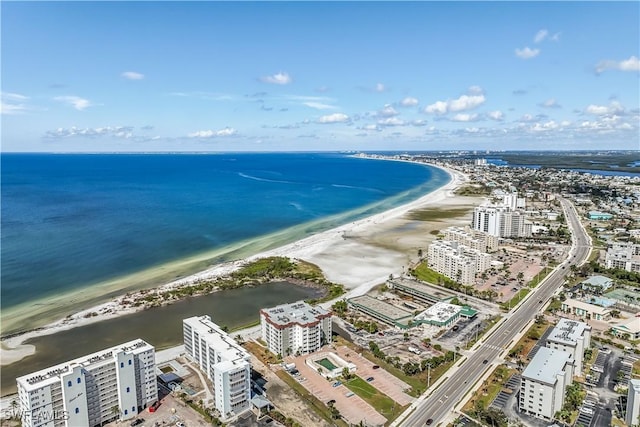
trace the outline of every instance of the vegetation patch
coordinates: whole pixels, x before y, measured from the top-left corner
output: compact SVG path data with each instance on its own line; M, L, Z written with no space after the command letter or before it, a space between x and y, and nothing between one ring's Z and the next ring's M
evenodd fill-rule
M489 425L507 427L507 418L503 412L489 407L491 403L503 388L505 383L513 374L517 373L517 369L511 369L504 365L501 365L496 368L488 379L483 383L481 389L463 406L463 412L477 419L485 422Z
M379 413L390 421L403 412L404 408L386 395L380 392L371 384L359 377L356 376L344 383L347 388L359 396L368 403Z
M471 208L453 208L449 209L431 208L413 210L407 213L408 219L422 221L440 222L445 219L456 218L462 217L468 214L471 210Z
M465 185L458 188L453 193L460 196L486 196L490 195L491 191L487 186L482 183L470 185Z

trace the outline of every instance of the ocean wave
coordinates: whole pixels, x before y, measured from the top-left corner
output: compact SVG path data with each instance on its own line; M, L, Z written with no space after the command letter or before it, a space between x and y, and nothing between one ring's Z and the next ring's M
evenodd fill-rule
M366 191L378 193L383 194L385 194L385 192L381 190L375 188L365 187L354 186L339 184L331 184L332 187L341 188L353 189Z
M279 183L291 184L295 184L297 183L289 181L281 180L276 180L264 178L257 177L240 172L238 172L238 175L244 178L250 179L258 181L268 182Z
M301 211L303 211L304 210L300 204L295 202L289 202L289 205L293 206L296 210Z

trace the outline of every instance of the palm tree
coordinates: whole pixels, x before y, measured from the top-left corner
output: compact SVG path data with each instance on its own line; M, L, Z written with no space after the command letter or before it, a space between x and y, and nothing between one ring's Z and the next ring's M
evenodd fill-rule
M116 405L111 408L111 412L114 417L115 418L119 420L120 416L120 410L119 406Z

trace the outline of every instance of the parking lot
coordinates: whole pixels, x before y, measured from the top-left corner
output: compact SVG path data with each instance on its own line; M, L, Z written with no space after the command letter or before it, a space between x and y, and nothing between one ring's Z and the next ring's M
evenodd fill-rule
M350 392L350 390L341 384L334 387L336 380L330 381L319 374L305 363L307 356L301 356L297 357L288 357L284 360L288 363L294 362L299 373L295 378L311 393L318 399L326 404L333 399L334 405L346 421L352 424L357 424L362 421L368 425L384 425L387 420L381 415L370 405L358 396Z
M201 415L178 398L168 394L168 390L163 390L159 389L160 406L152 413L147 409L141 412L136 419L142 420L136 427L144 427L177 426L181 423L184 427L205 426L210 425L203 419ZM106 424L106 426L117 427L130 426L134 419L123 422L114 422Z

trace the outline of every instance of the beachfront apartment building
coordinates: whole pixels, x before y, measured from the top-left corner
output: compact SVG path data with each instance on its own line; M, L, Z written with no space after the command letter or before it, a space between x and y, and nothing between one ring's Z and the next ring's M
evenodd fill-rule
M467 226L463 228L455 226L452 226L445 229L443 233L444 235L444 240L449 241L453 241L484 253L494 251L498 249L498 237L476 230L474 230Z
M291 304L284 304L274 307L260 310L261 330L262 337L270 351L283 357L294 354L308 354L316 351L331 340L332 332L331 313L318 306L312 306L302 300Z
M573 371L569 353L544 347L540 347L536 354L522 374L519 398L519 406L520 410L535 417L547 420L553 419L555 413L561 409L564 401L564 395L567 387L572 383Z
M487 254L460 244L458 242L443 240L436 240L428 248L427 260L429 268L459 283L472 286L475 282L476 273L483 272L491 267L491 256Z
M53 427L100 426L104 423L116 420L120 421L134 418L146 408L158 400L155 366L155 348L142 340L138 339L17 378L18 398L21 414L22 427Z
M188 318L183 320L183 333L185 349L189 358L198 364L199 368L213 383L214 406L220 413L223 420L231 419L245 412L250 409L251 389L251 366L249 353L215 323L207 315Z
M640 244L636 244L623 242L615 242L608 247L605 258L605 264L606 268L617 268L633 272L640 272Z
M574 375L581 375L583 367L583 363L584 351L590 347L591 337L591 327L587 323L562 318L547 337L545 346L552 349L567 352L570 356L569 360L574 366Z
M524 213L517 211L512 211L508 206L481 206L474 208L472 223L472 229L486 233L494 236L503 238L518 237L531 237L532 223L526 220Z
M630 379L628 384L627 405L626 404L625 420L626 424L631 427L635 427L640 426L640 379Z

